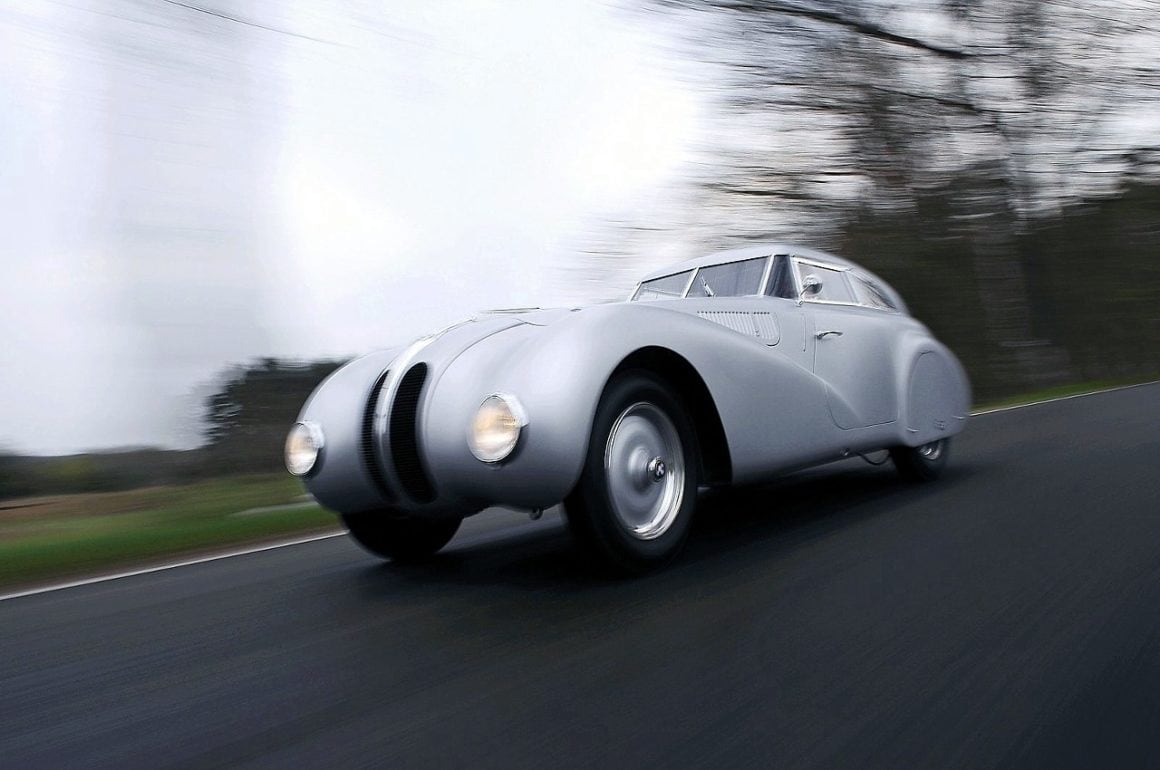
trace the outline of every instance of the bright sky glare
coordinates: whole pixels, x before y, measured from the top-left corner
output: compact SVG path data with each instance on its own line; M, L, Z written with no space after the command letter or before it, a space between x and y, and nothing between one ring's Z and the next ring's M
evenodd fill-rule
M0 284L0 401L5 407L0 446L49 454L132 444L188 445L196 440L196 400L223 367L259 356L346 356L401 342L489 307L556 304L576 298L561 268L575 261L574 244L627 210L638 211L680 179L702 129L702 106L683 82L663 37L623 11L595 2L423 2L382 4L305 0L279 5L243 1L206 4L235 22L156 0L83 0L68 4L16 1L0 11L0 257L7 280Z

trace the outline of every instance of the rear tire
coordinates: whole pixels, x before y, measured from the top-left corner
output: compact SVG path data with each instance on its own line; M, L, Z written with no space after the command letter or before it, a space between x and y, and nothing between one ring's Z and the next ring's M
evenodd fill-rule
M667 563L683 548L695 509L700 465L695 432L680 400L657 377L645 371L630 371L616 377L607 387L595 415L584 468L576 487L565 501L565 512L571 529L579 544L602 565L620 573L638 573Z
M353 539L366 550L377 556L400 562L414 562L430 557L450 541L460 526L463 518L443 518L429 519L394 515L386 510L358 514L343 514L341 518Z
M950 439L945 438L916 447L898 446L890 450L891 457L899 473L904 479L914 482L925 482L934 480L941 474L948 460Z

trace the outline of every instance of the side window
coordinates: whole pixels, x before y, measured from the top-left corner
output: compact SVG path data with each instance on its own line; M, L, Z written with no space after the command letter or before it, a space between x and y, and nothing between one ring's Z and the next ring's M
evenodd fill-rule
M688 270L680 273L643 282L633 297L633 301L647 301L678 298L682 297L689 280L692 270Z
M859 303L871 307L887 310L897 310L896 306L887 293L877 283L851 272L849 276L852 280Z
M698 272L688 293L688 297L735 297L756 295L760 294L766 265L768 260L767 256L741 261L703 267Z
M791 299L797 299L797 293L788 256L784 255L777 255L773 257L774 261L769 284L766 292L768 296Z
M855 304L856 300L845 279L844 271L807 263L798 263L803 287L807 285L811 276L817 279L821 285L820 290L815 293L807 293L802 296L804 300Z

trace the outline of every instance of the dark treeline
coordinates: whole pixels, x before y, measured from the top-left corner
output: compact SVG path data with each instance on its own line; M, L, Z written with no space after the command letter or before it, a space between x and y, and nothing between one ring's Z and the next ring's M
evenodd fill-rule
M343 362L337 361L294 363L268 359L247 367L240 367L227 374L221 387L206 401L205 434L207 442L203 449L206 469L213 473L264 472L283 469L283 445L287 432L309 395L319 383Z
M972 251L971 231L955 227L956 194L953 187L925 195L916 211L899 214L869 210L857 211L828 245L875 269L902 292L912 311L962 358L972 377L976 400L986 401L1044 387L1077 382L1149 378L1160 375L1160 262L1156 245L1160 242L1160 184L1132 183L1116 194L1094 202L1072 204L1058 213L1029 220L1024 229L1013 236L1008 261L1024 276L1020 312L1025 314L1026 336L996 343L988 326L987 304L1001 300L991 290L998 277L979 270Z
M1052 384L1157 374L1160 236L1160 151L1153 122L1160 105L1160 64L1145 52L1160 48L1156 2L1124 3L1082 0L651 0L640 6L647 18L678 22L683 55L701 62L707 74L695 85L712 100L706 162L696 171L694 206L661 229L649 221L625 228L636 249L610 246L601 266L612 272L657 240L696 243L699 251L735 245L742 240L786 240L822 246L861 262L896 284L916 314L952 346L970 371L977 396L986 400Z
M299 362L265 359L249 365L231 368L222 375L218 385L202 406L205 444L189 451L140 448L56 457L24 456L0 452L0 499L44 495L114 491L152 485L185 483L223 475L282 471L282 452L285 435L309 394L323 378L340 365L339 361Z

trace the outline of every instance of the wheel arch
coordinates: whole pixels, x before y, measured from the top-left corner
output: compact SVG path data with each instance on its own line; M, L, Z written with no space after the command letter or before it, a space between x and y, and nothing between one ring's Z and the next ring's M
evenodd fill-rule
M682 356L671 349L659 346L647 346L636 350L624 357L613 370L604 385L604 391L618 375L629 370L643 370L654 374L675 390L676 394L688 408L690 417L697 435L701 468L701 479L708 484L729 484L732 478L732 462L726 434L714 399L703 379L694 367Z

